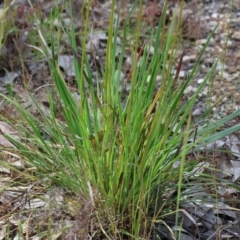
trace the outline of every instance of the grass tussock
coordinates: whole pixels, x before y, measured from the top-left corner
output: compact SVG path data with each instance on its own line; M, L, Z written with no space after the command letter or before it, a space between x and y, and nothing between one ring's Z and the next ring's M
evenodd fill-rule
M178 76L182 63L181 59L176 59L175 52L181 44L181 24L174 19L170 25L166 27L166 18L167 4L164 5L158 27L150 34L149 43L153 43L153 55L150 54L150 47L148 43L140 45L140 33L142 17L142 5L135 5L124 23L123 28L119 31L119 20L114 14L115 1L112 1L112 8L109 21L106 60L101 69L102 81L95 85L86 51L86 41L89 29L89 1L86 7L86 27L81 39L81 54L79 55L74 22L67 27L63 24L57 28L50 24L51 47L39 23L36 27L36 36L42 47L30 45L33 49L38 51L47 59L54 81L53 91L48 94L49 110L48 114L35 102L39 115L35 116L15 101L8 98L9 102L14 105L20 114L22 121L11 121L18 132L19 138L8 138L15 147L11 152L26 162L33 171L21 173L31 180L42 179L41 184L50 188L54 185L66 191L65 201L72 204L75 221L66 237L72 235L86 237L90 235L95 239L151 239L155 232L155 224L160 223L167 226L165 219L174 215L178 226L178 215L180 211L180 203L183 197L182 190L187 184L186 174L195 168L199 160L193 156L205 146L239 129L239 125L219 132L220 127L240 113L237 112L216 122L203 125L198 124L198 119L192 119L191 111L197 96L209 80L215 69L217 59L194 94L187 102L183 102L183 93L198 71L201 58L215 30L210 35L187 79L182 83L178 84ZM58 48L61 38L67 39L67 44L74 58L74 67L76 75L76 87L73 92L68 86L58 65ZM128 34L131 30L130 18L134 9L138 9L138 16L135 23L135 31L130 51L133 59L132 66L123 88L130 83L129 93L126 97L123 90L119 90L121 85L121 72L124 62L124 54L128 47ZM115 57L119 51L117 40L119 34L122 38L119 59ZM157 76L161 75L161 86L156 89ZM177 71L173 76L172 69L178 60ZM59 15L54 11L54 18ZM178 167L173 166L179 161ZM183 6L182 0L180 15Z

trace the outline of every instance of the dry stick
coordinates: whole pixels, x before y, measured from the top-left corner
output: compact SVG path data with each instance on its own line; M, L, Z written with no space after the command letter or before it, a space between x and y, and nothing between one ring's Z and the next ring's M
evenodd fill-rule
M184 54L185 56L185 49L184 49L181 55L180 60L178 64L176 74L173 81L173 82L171 87L173 91L174 90L178 79L179 77L180 71L182 66L183 58Z

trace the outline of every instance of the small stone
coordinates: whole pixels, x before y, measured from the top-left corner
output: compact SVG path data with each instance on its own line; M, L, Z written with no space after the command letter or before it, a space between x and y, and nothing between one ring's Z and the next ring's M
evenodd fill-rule
M231 38L236 40L240 40L240 32L239 31L235 31L232 35Z
M148 49L146 49L150 52L149 53L153 55L155 51L154 52L155 48L152 46L148 46Z
M200 85L204 80L204 78L199 78L201 79L198 79L197 83Z
M224 79L228 79L229 77L229 73L228 73L225 71L224 70L221 74L221 72L218 74L224 78Z
M186 71L180 70L179 75L180 78L184 78L186 75ZM177 72L177 70L174 70L173 72L174 76Z
M70 77L72 77L76 75L75 73L74 64L74 57L70 55L60 55L59 58L59 66L63 69L65 74Z
M187 55L183 57L182 61L185 63L185 62L194 61L196 60L196 55L192 55L188 56Z
M161 75L157 75L156 80L156 82L161 82L162 78L162 76Z
M127 63L131 64L132 62L132 60L130 56L128 56L126 60L126 64Z
M203 20L208 21L210 18L210 16L203 16Z
M179 72L179 77L182 78L184 78L186 76L186 72L182 70Z
M210 68L205 66L204 64L201 70L202 73L205 74L209 72L210 70Z
M218 71L222 71L222 70L227 68L227 66L223 63L218 63L216 67L217 72Z
M214 62L214 60L211 56L207 56L205 60L204 59L204 64L208 66L206 67L212 66Z
M216 27L218 23L218 21L213 20L208 22L208 27L211 31L214 30L215 26ZM214 32L217 32L218 28L217 30Z
M64 18L63 20L66 25L67 26L71 26L72 22L72 19L70 18ZM59 26L61 26L60 24Z
M203 96L207 96L208 92L209 91L204 91L202 92Z
M13 80L19 76L20 75L16 72L8 72L6 71L3 77L0 77L0 83L4 85L11 84L13 83L11 82L15 81Z
M184 94L188 94L192 92L193 92L194 88L191 86L187 86L184 92Z
M195 118L196 117L200 116L202 112L202 109L198 108L196 109L192 112L192 114Z
M234 76L231 77L233 78L237 78L235 77L236 71L237 73L237 68L234 66L229 66L227 69L227 70L230 74L234 74Z
M239 99L240 95L240 93L239 92L235 92L234 95L234 97Z
M205 49L205 54L206 52L208 56L209 54L212 58L211 52L212 54L213 48L211 47L209 47L209 44Z
M196 44L199 45L205 45L207 43L207 39L200 39L196 41Z
M228 33L224 32L219 34L220 39L225 38L229 37L228 36Z
M127 92L129 92L131 88L131 84L130 83L126 83L126 84L125 88Z
M237 105L234 107L236 111L240 109L240 106L238 105Z
M212 18L217 19L219 18L219 14L217 13L213 13L211 16Z
M233 46L233 41L231 40L225 41L227 40L221 40L220 43L221 46L225 46L229 47Z
M211 99L211 100L213 103L216 102L216 96L212 96Z
M229 19L231 22L235 23L239 23L240 21L240 17L235 18Z
M228 98L226 97L225 96L222 100L222 102L226 102Z

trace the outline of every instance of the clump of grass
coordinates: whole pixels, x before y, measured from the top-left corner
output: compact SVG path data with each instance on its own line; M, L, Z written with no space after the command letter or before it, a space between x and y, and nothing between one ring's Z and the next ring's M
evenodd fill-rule
M75 33L73 24L66 33L69 38L70 46L75 57L74 63L79 96L77 100L67 86L58 66L54 47L49 50L39 25L38 32L43 45L43 50L39 49L48 60L56 88L59 105L57 109L53 98L49 93L50 114L46 115L37 104L41 119L35 117L17 103L10 100L17 108L26 123L18 123L15 127L21 134L21 141L10 139L16 147L15 152L36 169L35 175L48 180L49 186L53 183L63 188L82 199L75 213L77 219L85 224L80 230L84 229L85 235L90 234L98 236L104 235L107 239L150 239L153 231L155 222L163 221L166 215L175 214L177 220L184 174L194 168L197 163L186 161L186 157L192 150L196 151L208 144L240 128L236 126L216 133L216 130L239 113L235 113L215 123L196 127L196 123L192 123L191 110L198 94L207 83L216 65L217 60L194 95L185 104L181 101L184 91L198 71L201 57L213 33L209 37L191 73L184 83L179 86L176 82L178 76L173 76L171 70L175 63L174 52L179 42L180 25L177 26L176 33L172 30L174 23L166 30L165 21L167 4L165 4L158 27L151 40L154 44L154 54L150 57L148 45L143 46L139 55L133 58L132 69L128 79L131 83L130 91L125 104L122 104L122 95L119 91L120 79L120 72L123 64L124 52L127 45L128 18L125 23L123 33L123 42L119 62L114 62L117 49L118 21L114 19L114 7L115 1L112 1L112 13L110 19L105 66L102 70L103 74L103 87L99 93L94 89L91 71L86 57L85 46L87 35L87 26L82 41L82 56L78 59ZM139 40L141 20L141 4L140 11L136 24L135 44L132 49L137 49ZM162 78L161 87L155 92L156 78L160 71ZM172 168L176 160L181 162L180 168ZM96 220L90 232L91 219ZM57 46L53 39L52 46ZM61 116L60 120L55 116ZM173 192L177 193L174 198Z

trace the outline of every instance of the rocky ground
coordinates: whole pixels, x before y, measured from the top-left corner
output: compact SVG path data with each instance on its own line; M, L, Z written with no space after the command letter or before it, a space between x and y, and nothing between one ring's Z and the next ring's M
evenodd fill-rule
M201 60L200 71L185 91L185 102L192 95L203 81L218 56L220 56L216 69L211 76L208 84L199 95L192 113L194 117L198 117L212 106L211 117L219 119L231 113L240 108L240 57L240 1L218 0L187 0L185 4L183 13L182 36L182 43L176 53L179 60L183 52L183 62L179 77L179 82L185 81L197 60L200 52L207 40L208 35L212 32L216 25L219 24ZM37 45L36 32L34 28L34 14L38 15L44 23L46 18L46 26L51 9L55 7L62 8L62 1L57 5L56 1L31 1L34 7L30 6L27 0L15 0L9 8L6 27L7 30L0 55L0 92L7 94L11 94L35 114L37 111L29 94L28 89L44 109L48 107L47 89L51 88L52 81L50 71L46 60L29 45ZM208 226L201 239L217 239L231 238L240 239L240 230L238 229L237 212L231 210L230 206L239 207L239 192L231 190L219 188L219 193L222 197L226 195L234 199L234 203L221 205L201 206L206 209L204 213L200 212L198 217L205 216L206 222L202 221ZM86 48L95 80L101 79L98 62L104 62L107 37L106 32L112 1L94 0L91 2L90 23L93 32L89 34ZM155 28L161 13L163 5L163 0L144 1L143 16L142 41L149 44L148 34L149 28ZM233 157L228 158L232 165L228 170L234 182L238 181L240 168L238 162L240 155L238 147L239 142L237 133L215 144L222 148L224 144L233 151ZM63 40L62 48L58 49L59 57L58 61L68 84L74 82L75 73L72 67L73 63L72 55ZM72 218L62 220L59 205L64 201L61 193L45 192L45 196L53 202L59 203L54 218L62 221L54 226L58 229L63 225L72 224ZM79 12L83 5L82 0L72 2L76 32L81 32L85 24L79 21ZM0 197L0 216L5 213L3 207L8 203L9 199L22 198L15 192L11 192L12 196L7 193ZM124 66L121 73L123 83L125 82L131 69L131 60L129 54L126 50ZM179 12L179 0L169 0L168 21ZM121 21L123 22L132 4L130 0L123 0L118 2L121 4ZM15 116L15 110L2 100L0 107L1 114ZM216 238L213 221L222 221L222 230L218 232L222 238ZM34 198L31 207L25 202L24 206L29 209L46 204L38 198ZM63 21L69 22L69 11L62 9ZM182 239L197 239L189 235L183 235ZM48 42L47 27L43 28L43 32ZM1 174L7 178L9 173L2 169ZM191 212L192 205L181 206ZM5 233L0 231L0 239L4 239ZM118 45L122 44L121 36L118 37ZM5 226L5 222L0 218L0 225ZM161 85L161 75L159 75L158 85ZM239 123L237 117L231 124ZM16 225L16 220L12 219L12 226ZM219 218L217 214L222 214L225 218ZM226 163L221 160L221 168ZM176 74L177 62L176 68L171 71ZM216 214L216 208L221 212ZM17 199L13 204L18 205ZM39 215L46 217L43 212ZM71 239L66 235L64 239ZM28 90L23 86L27 84ZM31 231L33 236L36 231ZM226 221L227 217L232 221ZM188 228L192 227L190 222ZM210 211L215 208L215 212ZM46 214L54 214L49 212ZM210 225L205 223L210 222Z

